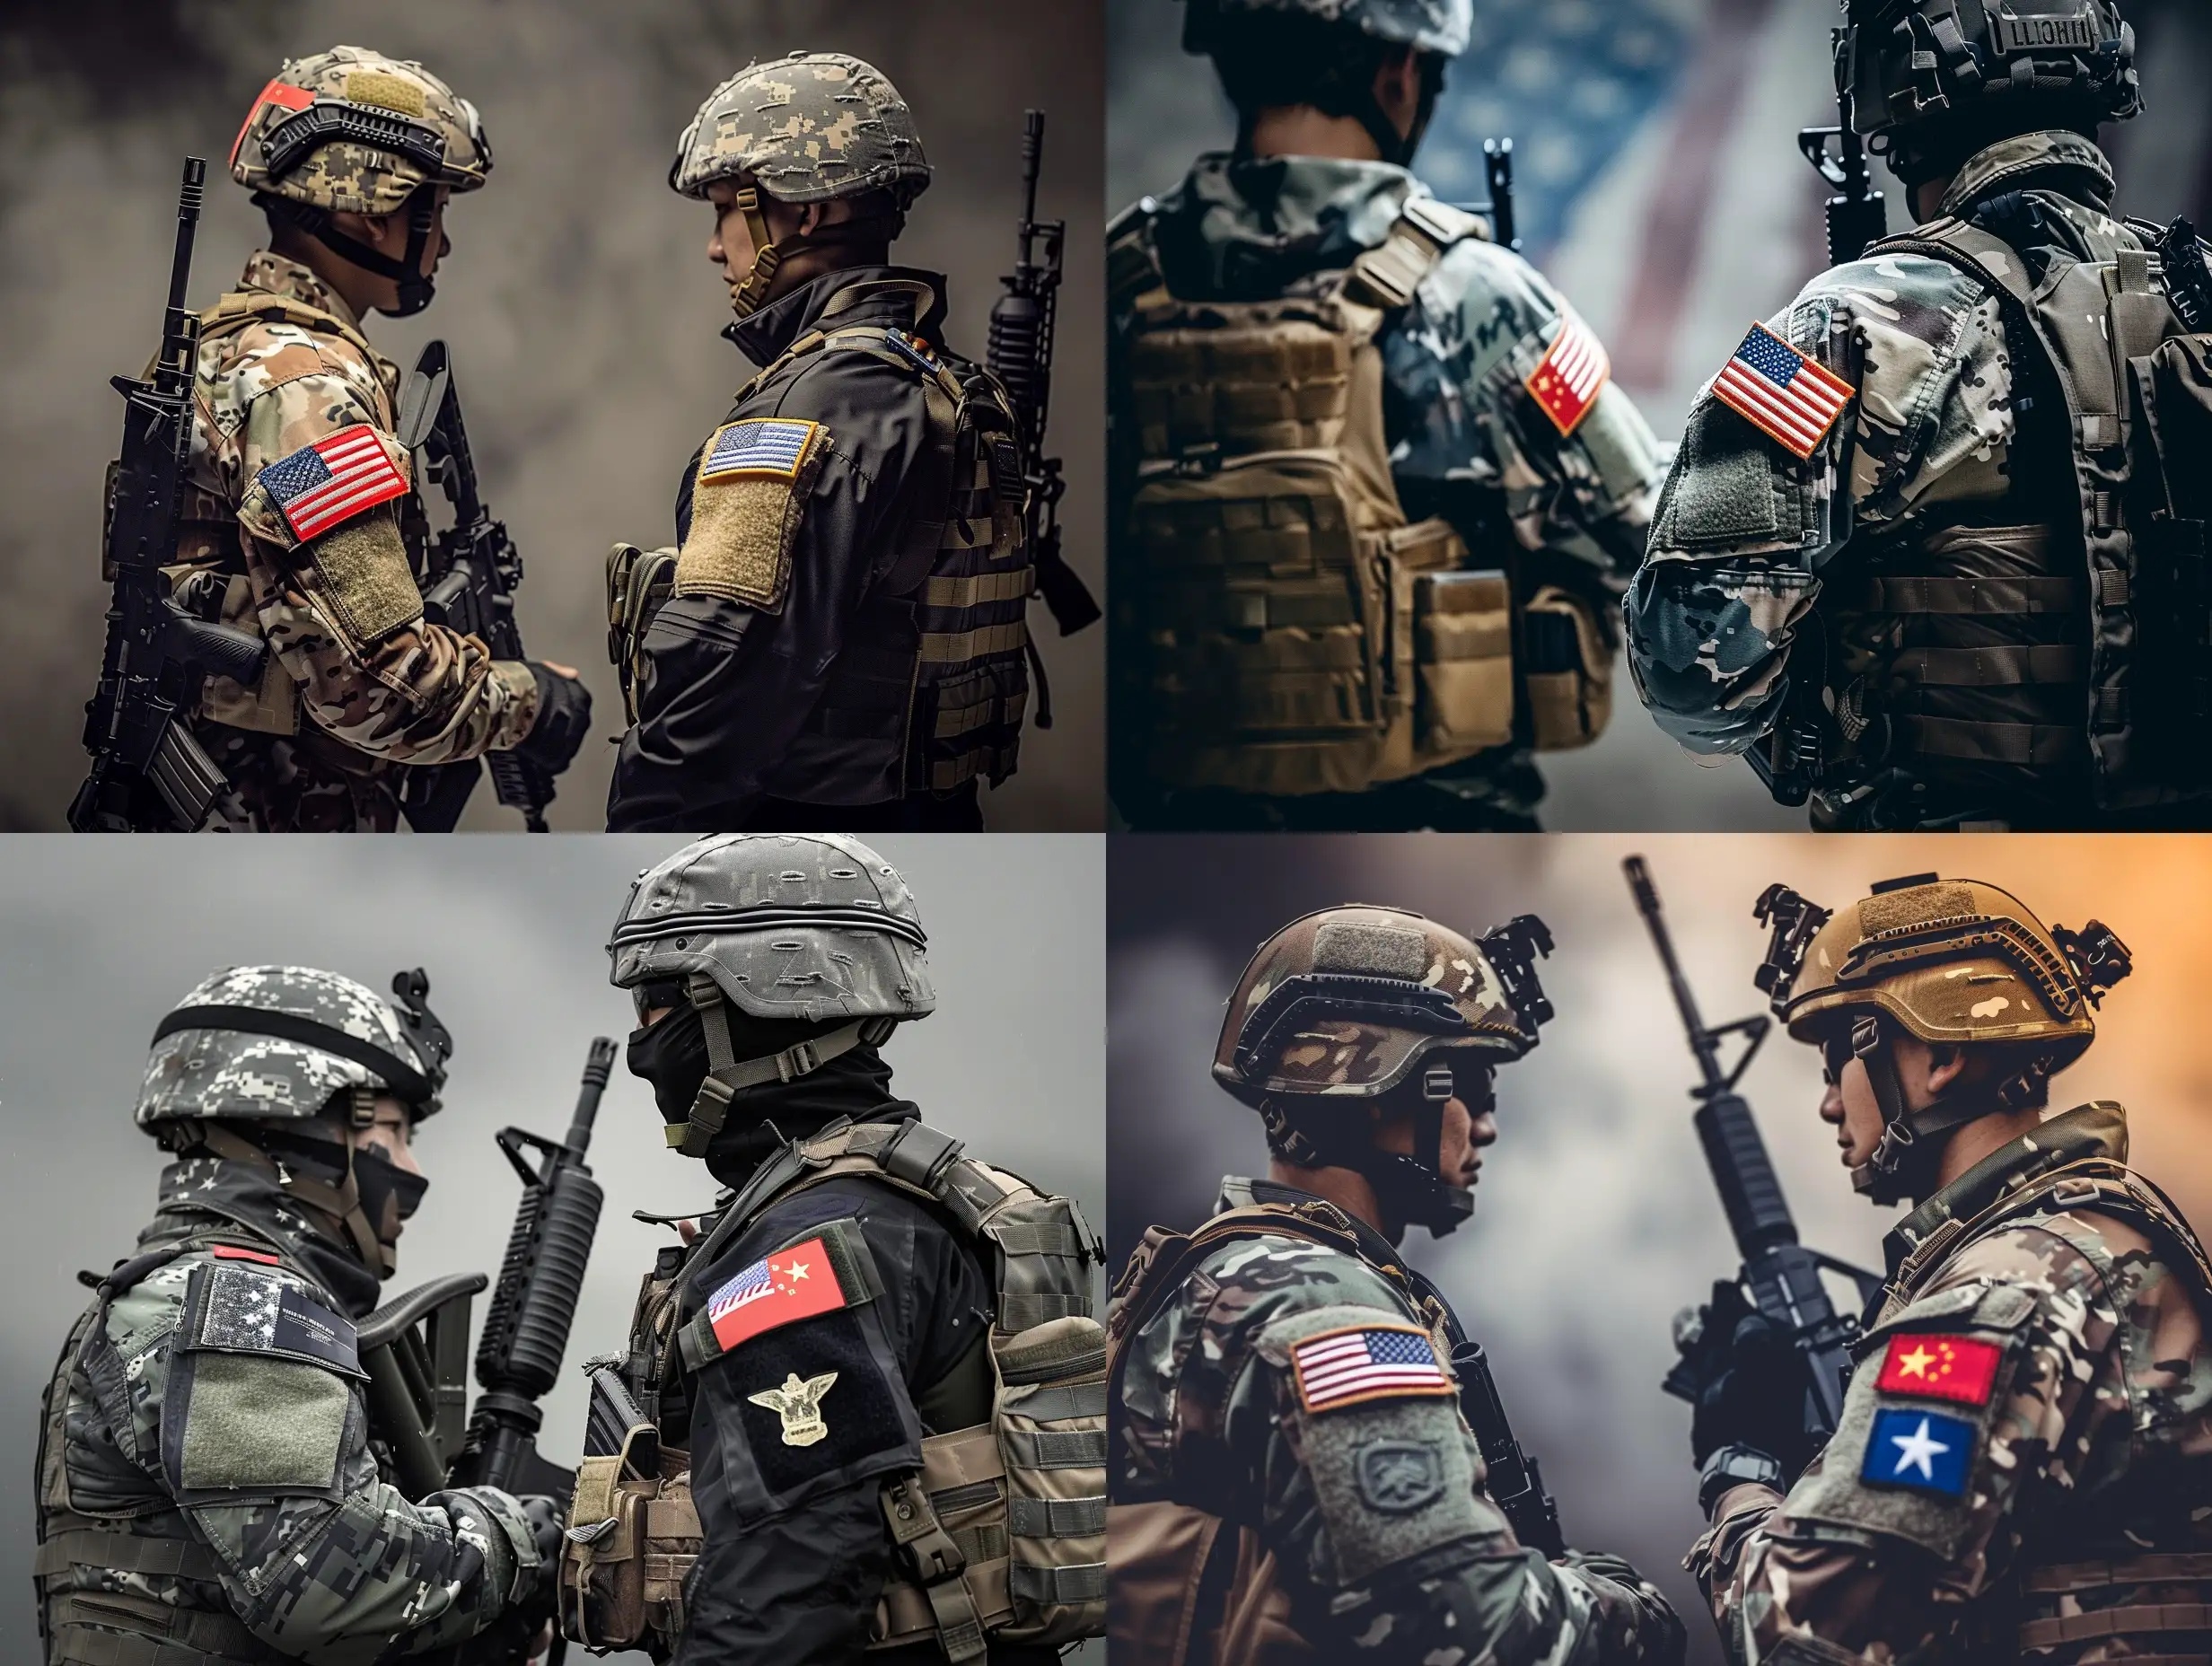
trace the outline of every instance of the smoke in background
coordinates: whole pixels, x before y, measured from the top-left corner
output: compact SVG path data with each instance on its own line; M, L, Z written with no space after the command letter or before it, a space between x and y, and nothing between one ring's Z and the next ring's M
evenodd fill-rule
M1486 197L1480 141L1508 135L1517 143L1519 218L1528 252L1609 346L1615 372L1664 441L1675 441L1699 388L1726 361L1751 320L1776 314L1826 262L1822 204L1830 193L1797 153L1798 129L1838 121L1828 46L1837 0L1477 0L1470 51L1456 64L1415 171L1446 200L1470 204ZM1804 813L1775 806L1744 764L1702 765L1669 741L1639 708L1624 669L1618 671L1613 723L1591 749L1540 760L1550 790L1541 818L1549 829L1783 829L1804 827ZM1107 196L1110 212L1175 186L1198 152L1229 147L1235 127L1207 61L1180 50L1182 0L1116 0L1109 13ZM2120 0L2138 35L2146 115L2107 129L2126 213L2164 221L2185 213L2203 226L2212 213L2212 11L2199 0ZM1893 231L1907 223L1902 188L1879 169Z
M347 40L426 63L480 107L497 156L490 185L454 205L436 304L417 320L372 319L371 339L405 369L433 337L450 343L487 499L508 524L529 568L519 616L531 653L579 667L594 697L596 732L560 785L555 827L600 829L621 703L605 651L604 556L613 542L668 543L680 471L752 367L716 334L729 319L726 292L704 257L709 211L666 189L676 136L710 89L749 60L801 48L852 51L882 67L912 105L936 174L895 251L900 260L950 274L952 345L980 360L989 308L1013 260L1023 109L1049 113L1040 213L1071 224L1050 439L1067 461L1067 557L1100 588L1102 377L1099 261L1102 111L1100 0L935 0L925 8L893 0L385 0L371 13L331 0L7 0L0 8L0 829L56 828L84 768L82 706L96 681L107 591L99 579L100 482L118 440L120 404L107 378L140 373L158 338L182 155L207 157L211 174L189 299L204 306L228 287L266 231L224 162L248 104L284 59ZM1056 728L1025 739L1022 774L986 802L995 829L1102 828L1102 629L1063 641L1040 608L1032 616L1052 680ZM464 827L514 827L483 787Z
M1558 1499L1570 1542L1620 1552L1661 1583L1689 1618L1694 1661L1717 1663L1720 1653L1680 1560L1700 1529L1685 1405L1661 1394L1672 1317L1737 1262L1690 1121L1694 1069L1657 959L1619 868L1623 855L1644 852L1707 1023L1766 1009L1751 979L1767 944L1751 906L1766 883L1781 880L1825 907L1846 905L1882 879L1924 871L1976 877L2014 890L2049 924L2103 920L2134 950L2137 972L2104 1001L2096 1046L2054 1085L2055 1105L2112 1097L2129 1107L2135 1160L2199 1223L2212 1223L2212 1065L2198 1013L2212 962L2212 853L2194 839L2048 837L1365 837L1115 838L1109 855L1109 1249L1117 1268L1149 1223L1190 1228L1207 1214L1220 1174L1265 1172L1260 1121L1207 1075L1224 1000L1252 951L1274 929L1309 910L1350 901L1408 907L1470 934L1532 911L1551 925L1558 949L1540 973L1558 1013L1531 1055L1500 1073L1497 1143L1487 1154L1472 1221L1444 1241L1412 1232L1409 1258L1439 1281L1495 1362L1505 1406ZM1822 1088L1816 1054L1775 1035L1743 1080L1806 1242L1867 1267L1881 1267L1880 1238L1896 1214L1858 1201L1816 1110Z
M89 1297L74 1275L125 1258L151 1213L163 1156L130 1119L154 1022L202 977L223 965L291 961L328 967L385 992L396 969L426 967L433 1006L457 1038L444 1109L426 1125L416 1148L433 1186L406 1232L391 1293L453 1270L497 1272L520 1189L492 1135L511 1123L557 1138L566 1127L591 1037L622 1038L634 1022L628 996L608 985L603 943L634 877L682 841L641 835L576 839L350 843L314 837L196 843L189 865L154 864L142 843L13 837L0 846L0 1257L10 1269L0 1305L0 1660L30 1659L36 1648L30 1568L37 1407L64 1336ZM1102 839L1096 837L885 836L872 841L910 882L926 929L941 1008L884 1044L898 1090L977 1154L1076 1197L1092 1221L1103 1221ZM707 1207L716 1188L701 1165L664 1150L650 1089L618 1066L601 1110L590 1161L608 1198L562 1378L546 1404L545 1448L557 1462L576 1460L586 1404L581 1360L621 1346L640 1276L669 1233L630 1219L633 1208L673 1214Z

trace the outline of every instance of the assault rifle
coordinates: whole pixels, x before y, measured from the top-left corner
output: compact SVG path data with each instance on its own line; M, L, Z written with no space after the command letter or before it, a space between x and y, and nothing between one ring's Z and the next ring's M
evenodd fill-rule
M103 565L112 585L100 682L87 706L83 743L93 763L68 811L69 826L79 832L197 829L226 784L219 767L180 721L197 706L205 676L215 673L250 687L259 681L268 652L262 637L201 617L219 607L223 587L202 574L179 592L161 570L174 556L178 504L189 468L199 320L184 306L206 171L203 158L184 162L178 207L178 224L161 347L147 379L111 378L127 404L120 455L109 487Z
M1469 1341L1453 1349L1452 1363L1460 1383L1461 1407L1476 1438L1487 1472L1485 1492L1507 1518L1522 1545L1540 1549L1549 1559L1565 1555L1565 1545L1556 1500L1544 1489L1537 1460L1523 1451L1513 1433L1481 1346Z
M483 640L495 660L527 660L514 614L515 597L523 575L522 563L504 524L493 519L482 501L445 343L435 339L426 347L401 396L397 436L417 456L419 479L439 484L453 511L453 524L431 542L426 564L425 615L430 621ZM557 792L549 771L509 750L463 762L409 770L402 802L411 828L419 832L448 832L457 823L485 764L488 764L498 802L521 811L529 832L547 832L543 811Z
M1517 231L1514 199L1514 146L1511 137L1484 141L1485 171L1491 198L1488 204L1479 206L1475 211L1488 215L1495 241L1518 254L1523 246Z
M1663 966L1702 1080L1690 1092L1698 1106L1693 1120L1742 1262L1733 1288L1742 1303L1734 1313L1707 1311L1702 1328L1677 1337L1684 1355L1663 1381L1666 1392L1695 1401L1705 1351L1728 1348L1738 1316L1753 1310L1790 1339L1803 1368L1803 1430L1815 1447L1833 1433L1839 1417L1850 1366L1849 1346L1857 1330L1855 1318L1837 1312L1821 1281L1823 1268L1849 1276L1867 1297L1881 1285L1875 1276L1801 1244L1792 1215L1751 1112L1735 1086L1772 1026L1769 1015L1760 1013L1708 1028L1681 970L1644 859L1631 855L1622 866ZM1777 948L1810 938L1821 921L1799 907L1775 906L1793 895L1773 886L1760 900L1756 916L1771 927ZM1742 1049L1728 1069L1720 1063L1721 1044L1731 1034L1742 1037Z
M1839 28L1833 31L1833 50L1839 90L1839 127L1801 129L1797 138L1800 151L1827 182L1839 190L1826 205L1830 266L1833 267L1858 260L1867 248L1887 235L1885 194L1874 189L1865 141L1855 127L1855 98L1847 77L1848 31ZM1829 140L1838 140L1838 155L1830 154Z
M2156 245L2171 303L2185 329L2194 335L2212 334L2212 266L2208 265L2205 250L2193 224L2186 218L2178 218L2161 233Z
M1041 110L1026 111L1022 152L1023 208L1017 224L1017 257L1014 271L1001 278L1005 289L992 308L988 333L987 364L1008 392L1020 433L1029 539L1040 592L1063 637L1084 628L1101 618L1101 609L1078 574L1062 557L1058 507L1066 489L1061 459L1044 455L1058 289L1063 278L1066 222L1037 218L1037 197L1045 118ZM1031 654L1040 681L1039 727L1051 727L1049 696L1033 647Z
M490 1486L514 1494L544 1494L568 1502L575 1474L544 1459L535 1444L543 1416L537 1404L558 1376L604 1197L585 1162L597 1110L617 1052L611 1039L596 1037L591 1044L575 1110L565 1139L557 1143L515 1127L501 1130L496 1139L525 1186L474 1363L480 1391L474 1412L462 1422L467 1393L463 1374L471 1297L488 1285L484 1274L456 1274L419 1286L376 1311L358 1328L358 1345L368 1383L372 1433L387 1447L399 1489L414 1500L448 1487ZM534 1609L439 1655L443 1666L519 1666L531 1635L546 1615ZM566 1643L557 1639L548 1660L559 1666ZM526 1147L541 1159L534 1169Z

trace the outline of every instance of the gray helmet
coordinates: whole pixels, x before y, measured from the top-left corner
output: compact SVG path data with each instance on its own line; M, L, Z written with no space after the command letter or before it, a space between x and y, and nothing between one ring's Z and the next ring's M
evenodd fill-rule
M1855 128L1878 140L1874 147L1909 184L1920 184L1964 162L1973 151L2006 134L2131 118L2142 110L2133 29L2121 17L2115 0L1992 0L1963 6L1952 0L1843 0L1845 22L1837 39L1838 89L1851 99Z
M137 1126L157 1133L166 1124L198 1119L302 1120L321 1117L339 1094L355 1092L356 1109L387 1092L409 1106L417 1120L437 1109L452 1038L424 1003L428 981L419 970L393 979L405 1010L397 1011L364 985L332 972L295 966L228 968L197 985L157 1026L136 1113Z
M680 985L704 1021L711 1068L688 1123L669 1128L669 1142L690 1155L704 1155L734 1092L759 1082L794 1079L860 1043L879 1043L898 1022L926 1017L936 1006L922 927L910 893L893 867L862 842L842 835L729 834L703 837L638 875L609 942L612 984L633 991L652 983ZM729 1027L729 1008L753 1019L838 1024L835 1030L762 1057L738 1058Z
M1273 15L1308 17L1356 30L1381 40L1410 45L1419 50L1454 59L1467 49L1472 31L1472 0L1189 0L1183 42L1185 50L1199 54L1210 50L1218 20Z

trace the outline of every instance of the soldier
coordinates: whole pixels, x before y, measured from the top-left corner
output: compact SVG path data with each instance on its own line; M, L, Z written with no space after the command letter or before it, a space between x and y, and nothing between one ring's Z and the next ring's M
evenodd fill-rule
M413 1129L437 1108L452 1039L417 995L399 1013L352 979L302 967L226 969L197 986L157 1028L136 1118L172 1156L138 1252L96 1283L97 1298L73 1328L44 1399L38 1470L39 1548L35 1564L47 1666L384 1660L456 1643L487 1628L549 1612L558 1506L482 1487L440 1492L413 1504L379 1476L355 1329L394 1268L396 1242L427 1185L410 1148Z
M1050 1666L1059 1644L1103 1631L1104 1347L1090 1303L1096 1244L1075 1206L973 1159L895 1093L880 1044L936 1004L918 915L901 878L878 854L847 837L721 836L698 841L640 875L611 934L611 981L632 993L640 1025L628 1039L628 1067L652 1084L669 1145L700 1162L730 1190L647 1274L625 1351L594 1362L594 1400L562 1584L563 1630L591 1647L646 1645L657 1658L727 1666L967 1662Z
M2114 173L2096 142L2101 123L2139 112L2133 34L2111 0L2056 0L2030 19L2000 8L1914 0L1882 11L1852 0L1836 64L1847 112L1905 184L1918 228L1814 279L1785 311L1755 330L1697 403L1627 607L1630 663L1642 699L1668 734L1701 755L1755 752L1779 802L1806 802L1820 829L2204 826L2202 597L2170 550L2171 504L2155 498L2178 409L2129 459L2129 360L2148 358L2180 326L2146 253L2159 229L2113 217Z
M1702 1502L1715 1525L1690 1554L1733 1661L2076 1661L2203 1656L2212 1630L2212 1267L2188 1222L2153 1184L2129 1168L2127 1113L2110 1100L2051 1110L2049 1082L2094 1039L2093 1008L2130 969L2127 951L2105 926L2052 930L1997 887L1924 874L1891 881L1834 917L1814 908L1796 953L1773 951L1760 980L1793 1038L1822 1048L1828 1085L1821 1108L1859 1191L1874 1202L1915 1204L1884 1241L1888 1282L1870 1307L1838 1430L1807 1464L1802 1380L1751 1323L1715 1356L1701 1394Z
M611 829L981 829L979 785L1013 774L1028 691L1026 605L1034 577L1024 519L1018 433L1004 387L944 343L944 276L891 263L891 246L932 174L908 107L880 72L847 55L800 53L744 69L710 94L680 139L670 184L715 211L707 252L727 283L735 320L724 332L759 369L684 468L673 515L680 547L647 554L617 545L608 568L613 647L633 725L622 740L609 800Z
M1187 1237L1152 1228L1118 1282L1109 1321L1118 1424L1110 1480L1113 1656L1123 1666L1356 1659L1390 1663L1680 1662L1684 1630L1657 1590L1617 1557L1571 1551L1552 1561L1523 1545L1486 1487L1483 1457L1459 1401L1463 1331L1445 1300L1396 1250L1409 1223L1448 1233L1470 1213L1481 1151L1495 1139L1493 1071L1532 1049L1551 1013L1533 962L1550 944L1541 922L1525 916L1475 942L1405 910L1348 906L1304 916L1260 946L1228 1001L1212 1070L1217 1083L1263 1116L1271 1159L1268 1179L1226 1179L1216 1215Z
M371 346L361 328L370 311L409 317L430 303L448 197L482 186L493 159L476 109L419 65L343 45L285 65L255 100L233 150L231 171L268 217L270 245L250 257L238 286L203 314L189 480L179 510L178 592L228 624L261 633L273 649L256 688L210 678L191 725L234 790L219 798L210 822L233 830L393 830L412 767L450 764L515 747L557 774L589 732L589 695L567 666L492 661L481 641L426 621L417 582L424 520L409 456L393 437L399 369Z
M1618 599L1643 549L1659 454L1641 415L1610 378L1603 346L1543 278L1474 215L1437 201L1407 171L1453 59L1470 39L1471 0L1189 0L1184 47L1210 56L1240 120L1234 152L1202 156L1177 191L1135 204L1109 228L1114 433L1114 794L1137 827L1532 829L1543 787L1531 753L1589 743L1609 714Z

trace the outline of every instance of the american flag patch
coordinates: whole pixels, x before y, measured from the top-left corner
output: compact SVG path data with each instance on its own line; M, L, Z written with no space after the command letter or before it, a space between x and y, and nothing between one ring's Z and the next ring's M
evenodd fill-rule
M1362 1327L1324 1333L1295 1345L1290 1353L1295 1382L1304 1409L1312 1413L1386 1398L1453 1394L1453 1386L1440 1366L1428 1334L1412 1327Z
M338 431L259 470L258 478L281 512L295 539L304 542L375 505L407 494L408 482L392 463L376 430L366 424L356 424Z
M1810 459L1856 394L1848 383L1803 355L1762 325L1755 325L1713 386L1717 398L1801 459Z
M1562 437L1571 434L1590 410L1610 375L1610 358L1597 336L1570 310L1563 312L1561 328L1545 357L1525 384L1533 399L1558 428Z
M822 1238L816 1236L747 1267L713 1292L706 1309L707 1322L717 1343L724 1352L758 1335L795 1320L832 1311L849 1304Z
M794 479L810 443L821 425L811 421L777 418L742 420L727 424L716 431L702 459L698 478L701 484L738 476L770 476Z

